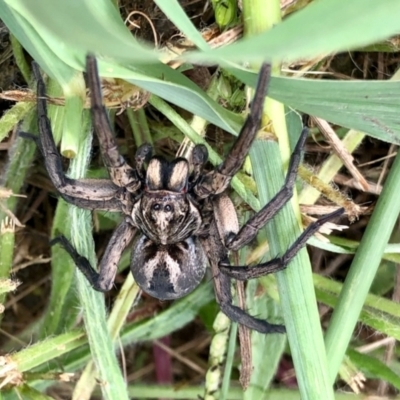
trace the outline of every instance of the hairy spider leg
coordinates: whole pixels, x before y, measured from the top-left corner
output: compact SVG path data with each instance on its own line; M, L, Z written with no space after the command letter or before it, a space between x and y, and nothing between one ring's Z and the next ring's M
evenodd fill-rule
M126 188L130 192L135 193L140 187L143 174L142 170L144 162L148 162L152 154L152 147L148 144L144 144L138 148L135 158L136 168L132 168L125 160L119 152L103 101L99 76L96 58L89 54L86 58L86 68L91 101L91 111L94 128L98 137L103 159L110 175L112 182L117 186Z
M232 236L235 237L238 231L236 212L230 199L223 193L227 188L232 178L240 168L257 133L261 120L264 101L270 76L270 65L264 64L261 68L257 85L250 112L241 130L237 139L225 160L214 170L200 178L201 168L207 158L206 148L195 146L195 160L197 160L197 166L194 170L194 177L200 177L198 186L194 186L194 194L201 199L205 199L206 203L211 203L214 211L214 218L211 219L209 227L205 235L199 236L204 250L208 258L212 272L216 297L222 311L232 320L251 329L264 333L281 333L285 332L284 326L270 323L252 316L242 309L233 304L231 292L231 280L229 276L222 273L219 268L219 262L228 260L228 251L226 244Z
M197 184L201 176L203 168L208 159L208 151L206 146L202 144L197 144L193 149L191 157L191 164L193 169L190 178L190 183L191 187Z
M219 194L227 189L233 177L239 170L242 166L249 149L255 138L261 122L264 101L267 91L270 78L271 68L270 64L263 64L260 70L259 76L249 114L236 140L225 159L216 169L206 174L200 183L194 190L198 198L206 198L214 194Z
M219 260L227 260L228 254L221 240L215 221L213 221L210 226L209 236L200 237L203 248L209 260L211 268L214 284L214 288L217 301L223 313L227 315L232 321L237 322L249 328L265 334L270 333L285 333L285 327L281 325L272 324L265 320L252 316L242 309L233 304L231 290L231 280L229 276L221 272L218 264Z
M267 262L252 266L230 266L228 262L224 261L218 264L221 271L224 274L238 280L246 280L256 278L280 271L286 268L289 263L306 244L309 239L319 230L322 225L340 216L344 213L344 209L341 208L320 218L308 226L297 239L281 257L277 257Z
M253 269L249 267L244 267L245 272L241 273L241 267L230 267L226 251L239 249L252 240L258 232L292 197L298 168L301 158L301 152L308 134L308 130L304 128L290 160L288 171L284 186L262 210L249 220L239 232L229 228L230 218L225 218L226 222L216 216L209 227L209 236L202 237L202 244L208 257L214 277L214 284L217 300L223 312L231 319L262 333L285 332L283 325L275 325L254 317L232 304L230 281L227 277L232 277L241 280L254 277L248 271ZM240 169L259 128L261 121L264 100L270 76L270 65L264 64L261 69L250 113L237 139L225 160L213 171L207 174L194 189L195 194L200 198L218 198L228 186L234 174ZM285 268L289 262L306 243L309 238L314 234L322 224L344 213L342 209L320 219L308 227L289 249L283 257L272 260L266 264L266 268L257 268L257 276L261 276L271 272ZM230 274L231 269L235 272Z
M241 168L248 153L248 151L256 136L261 124L265 97L267 96L267 91L271 75L271 65L264 63L260 69L258 80L251 106L250 111L236 141L233 145L225 159L217 168L218 172L222 175L232 178Z
M239 170L254 139L261 121L263 104L270 76L270 65L264 64L261 69L250 113L237 139L227 157L216 169L205 175L201 173L208 156L206 147L201 145L195 147L192 159L193 170L189 178L189 189L196 204L200 204L205 224L196 234L210 262L213 275L216 297L222 311L234 321L263 333L284 332L284 326L271 324L266 321L258 319L232 304L230 281L230 270L236 278L236 267L228 267L228 250L245 245L269 219L290 199L299 162L302 144L307 132L303 132L292 158L285 186L277 196L277 200L271 202L253 219L244 233L238 232L237 219L232 202L223 192L227 189L234 174ZM37 67L35 73L38 83L38 107L40 138L40 145L50 177L63 197L69 202L83 208L118 210L128 215L114 232L101 261L99 273L92 267L87 259L79 255L68 240L63 236L54 239L52 244L60 243L74 260L78 267L95 289L101 291L108 291L112 286L117 270L117 265L123 251L133 239L138 229L132 225L132 194L141 193L145 176L144 164L150 160L152 150L150 145L142 145L135 154L135 168L130 167L119 153L116 144L102 99L96 61L93 56L87 56L87 68L92 101L92 116L104 160L110 174L112 182L105 180L73 180L65 176L62 167L61 158L55 146L47 113L44 83ZM257 272L240 275L237 279L260 276L284 268L322 223L340 214L340 210L316 221L297 239L284 256L258 266Z
M50 121L47 115L47 110L45 88L44 82L37 64L33 63L33 70L35 78L37 82L37 101L38 125L40 134L37 142L44 158L45 165L52 182L57 190L65 200L81 208L90 209L99 209L117 211L122 211L122 206L119 202L115 200L118 188L111 182L105 179L82 179L78 180L69 178L64 174L61 157L56 147L53 137Z
M133 227L126 217L114 231L104 253L99 266L99 273L92 267L88 259L80 255L65 236L58 236L51 241L51 245L59 244L64 248L74 261L76 265L86 278L94 289L98 291L104 292L108 291L112 288L115 278L119 261L123 252L128 246L134 237L137 230Z
M274 197L258 212L246 222L235 237L231 237L229 241L226 245L230 250L238 250L255 238L260 229L279 212L282 208L293 196L293 191L296 180L297 172L301 159L301 153L308 135L308 128L303 128L295 148L291 156L287 173L284 185Z

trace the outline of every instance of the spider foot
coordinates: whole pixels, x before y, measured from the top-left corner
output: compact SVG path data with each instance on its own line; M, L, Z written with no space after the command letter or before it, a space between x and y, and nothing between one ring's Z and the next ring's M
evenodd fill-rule
M51 246L58 244L68 253L73 260L76 265L79 269L84 275L87 279L93 288L98 291L104 291L102 287L99 286L99 275L95 269L91 265L88 259L80 255L66 237L62 235L60 235L51 240L50 243Z

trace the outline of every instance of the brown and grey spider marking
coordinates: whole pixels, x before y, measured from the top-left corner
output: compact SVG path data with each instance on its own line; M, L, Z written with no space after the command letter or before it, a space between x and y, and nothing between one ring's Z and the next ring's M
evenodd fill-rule
M45 85L36 65L35 72L37 83L38 105L39 143L49 175L56 189L66 201L84 209L118 211L122 213L123 219L112 235L97 272L84 257L80 256L64 236L56 238L52 243L60 243L69 254L95 290L108 291L113 285L122 252L132 243L131 271L138 285L151 296L163 300L177 299L188 294L198 286L205 274L207 259L211 267L216 297L222 311L232 320L263 333L284 332L284 327L254 317L232 304L231 289L231 278L246 280L282 270L318 229L326 222L340 215L343 211L339 210L321 218L307 228L283 256L252 267L229 266L228 251L239 249L250 242L258 231L291 199L302 148L307 136L307 129L303 130L292 156L284 186L269 203L240 229L234 207L226 192L232 178L241 167L259 128L264 100L270 76L270 67L267 63L262 66L250 113L236 141L224 161L213 170L204 174L201 170L209 157L205 145L194 146L191 163L181 157L168 161L161 157L152 156L152 147L146 144L139 147L136 153L134 167L129 166L119 152L103 105L96 60L93 56L87 56L87 70L91 99L91 109L94 128L98 137L103 158L111 179L70 179L63 172L61 159L54 142L46 108Z

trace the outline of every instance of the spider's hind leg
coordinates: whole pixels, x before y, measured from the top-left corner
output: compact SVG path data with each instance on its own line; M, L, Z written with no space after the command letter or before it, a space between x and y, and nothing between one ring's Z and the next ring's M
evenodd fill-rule
M233 305L231 291L231 282L228 276L218 270L218 267L211 266L213 274L219 274L214 276L215 286L215 290L217 301L223 313L228 316L231 320L249 328L265 334L272 333L285 333L285 327L282 325L269 323L268 321L257 318L249 314L245 311L237 306Z
M215 294L218 303L223 313L228 316L231 320L258 332L263 333L285 333L285 326L272 324L265 320L259 319L249 314L244 310L234 305L231 292L231 280L229 276L221 272L219 268L219 263L224 260L224 264L228 263L227 251L222 242L221 237L221 228L217 228L215 220L211 222L207 236L200 238L204 250L209 260L213 277ZM225 229L225 233L229 232Z
M289 248L282 257L277 257L267 262L253 266L231 266L227 263L224 262L219 264L219 269L226 275L238 280L246 280L256 278L285 269L289 263L306 244L309 239L319 230L322 225L340 216L344 213L344 209L341 208L320 218L308 226L297 239Z

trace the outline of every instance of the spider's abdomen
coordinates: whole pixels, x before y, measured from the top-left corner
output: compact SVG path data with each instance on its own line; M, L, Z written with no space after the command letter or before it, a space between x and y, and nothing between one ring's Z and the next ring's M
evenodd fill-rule
M206 271L206 259L203 250L196 237L190 237L180 242L166 245L157 244L143 236L139 238L132 255L131 266L131 271L135 280L141 289L153 297L162 300L172 300L185 296L194 290L200 283Z

